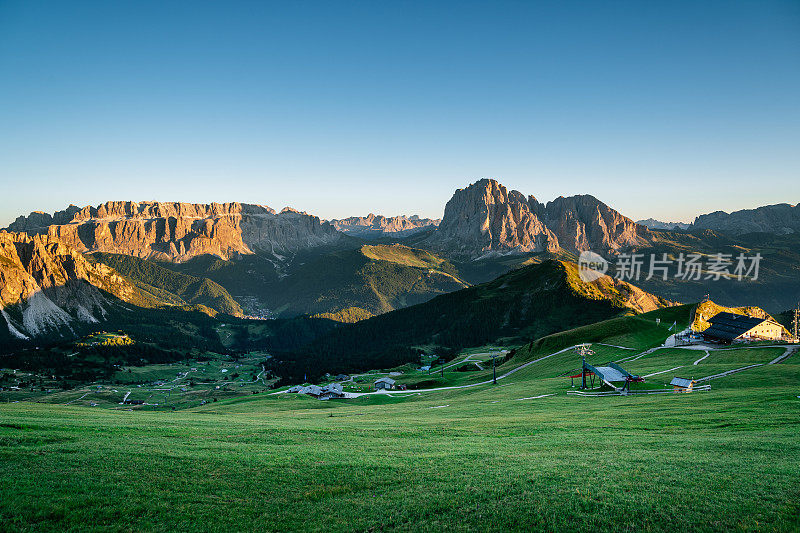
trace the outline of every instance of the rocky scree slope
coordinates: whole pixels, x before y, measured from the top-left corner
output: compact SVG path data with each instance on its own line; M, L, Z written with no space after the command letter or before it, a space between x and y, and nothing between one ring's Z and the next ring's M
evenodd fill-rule
M0 232L0 325L0 329L5 329L0 336L24 340L40 337L73 333L76 325L101 323L121 300L141 304L156 304L144 297L130 282L106 265L90 263L75 249L47 235L30 236L19 233Z

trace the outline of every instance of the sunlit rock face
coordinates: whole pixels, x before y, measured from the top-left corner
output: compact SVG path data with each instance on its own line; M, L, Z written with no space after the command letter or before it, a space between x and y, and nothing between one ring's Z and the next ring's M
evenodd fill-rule
M12 336L21 339L28 339L50 334L69 333L76 323L96 323L102 321L117 300L130 301L136 296L137 292L134 286L108 266L88 262L79 251L48 235L31 236L21 233L10 233L1 231L0 239L0 327L6 328Z
M334 227L314 216L287 209L278 214L268 206L234 203L200 204L149 202L108 202L96 207L87 206L80 210L74 206L53 215L33 213L27 217L20 217L9 226L9 230L48 235L83 252L97 251L179 262L207 254L226 259L262 251L278 255L335 242L342 236Z
M578 195L570 197L560 197L548 203L544 210L546 224L557 237L561 248L571 251L595 250L600 251L613 251L623 248L648 244L650 233L646 227L637 224L591 195Z
M532 196L526 197L518 191L508 191L503 185L492 179L482 179L466 188L457 190L446 206L444 216L437 230L425 242L436 249L474 258L490 254L537 252L562 250L573 251L595 250L606 251L643 244L648 241L649 231L590 195L560 197L544 205Z

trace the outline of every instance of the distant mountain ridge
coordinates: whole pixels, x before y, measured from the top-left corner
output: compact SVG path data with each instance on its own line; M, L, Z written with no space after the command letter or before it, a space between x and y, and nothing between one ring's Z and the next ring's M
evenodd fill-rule
M73 206L52 215L36 212L26 217L21 216L9 226L8 230L33 234L46 234L67 244L82 252L102 252L123 254L143 258L180 262L206 254L228 259L244 254L263 252L279 257L296 251L337 242L342 236L332 225L323 222L317 217L287 208L277 215L271 207L250 204L230 203L197 204L152 202L108 202L96 207L87 206L81 209Z
M757 285L666 280L641 280L642 288L672 299L690 301L712 291L721 302L732 306L740 296L771 310L786 308L796 302L797 242L800 232L792 228L799 207L783 204L732 213L714 213L698 217L697 224L713 225L716 229L703 229L694 225L687 231L648 230L590 195L563 197L544 203L503 186L495 180L483 179L456 191L447 203L442 221L412 216L385 217L373 214L328 222L289 207L279 213L267 206L233 203L196 204L153 202L112 202L81 208L74 205L52 214L34 212L11 223L11 228L32 235L45 235L87 254L107 253L155 261L158 269L119 260L137 289L171 305L203 305L226 314L284 318L307 313L349 321L411 305L462 286L491 280L528 260L532 254L572 260L583 250L593 250L608 258L630 250L639 253L738 253L737 245L762 253L761 279ZM452 271L413 265L424 252L452 265ZM401 244L414 250L401 253L384 247L374 258L364 253L365 245ZM194 278L170 277L158 268L167 268Z
M764 206L753 209L738 210L731 213L720 211L698 216L695 220L692 229L707 229L726 232L736 235L759 232L786 234L800 232L800 203L795 205L785 204L777 204Z
M685 230L691 227L691 223L673 222L666 222L657 220L653 218L644 219L635 222L652 230L671 230L678 229Z
M365 238L373 238L386 235L397 236L408 236L428 228L439 226L440 220L436 219L421 218L415 214L409 217L403 215L388 217L371 213L365 217L351 217L329 221L337 230L350 235Z
M473 258L494 254L567 250L577 252L591 249L604 252L647 243L649 239L649 229L639 225L590 195L560 197L544 205L532 196L526 197L518 191L509 190L494 179L482 179L463 189L458 189L445 207L444 216L437 230L421 243L438 250Z

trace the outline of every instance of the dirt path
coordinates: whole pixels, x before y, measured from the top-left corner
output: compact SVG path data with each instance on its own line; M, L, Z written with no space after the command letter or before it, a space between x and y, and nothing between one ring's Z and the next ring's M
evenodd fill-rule
M503 355L508 353L507 349L494 352L486 352L471 354L467 355L464 359L459 360L444 367L445 370L464 363L471 362L477 364L480 368L480 361L475 361L471 358L481 356ZM434 369L432 368L430 373L435 373ZM441 371L441 367L436 370Z
M528 400L539 399L547 397L554 396L555 394L553 393L549 393L551 394L545 394L537 396L516 399L516 401Z
M78 398L77 398L65 403L64 405L68 405L72 403L80 400L92 393L92 391L88 391L90 392L87 392Z
M684 366L678 366L667 370L652 373L641 377L646 378L666 373L682 368Z
M786 347L784 353L778 357L768 363L768 364L772 365L773 364L777 364L781 363L790 357L794 353L797 351L797 347Z
M701 382L719 378L723 377L746 370L764 365L764 363L758 363L756 364L750 365L736 369L731 370L702 378L697 379L696 382Z
M693 365L697 365L702 361L710 356L710 351L708 350L705 351L705 356L702 357L693 362Z

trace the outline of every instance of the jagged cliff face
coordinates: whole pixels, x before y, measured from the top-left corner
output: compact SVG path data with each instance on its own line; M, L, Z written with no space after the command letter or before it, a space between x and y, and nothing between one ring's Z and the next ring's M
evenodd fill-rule
M742 210L729 213L721 211L703 215L697 217L692 227L699 229L707 229L726 232L738 235L756 232L762 232L784 234L800 232L800 204L793 205L785 204L776 204L748 210Z
M445 207L444 216L437 231L427 240L432 246L458 254L477 256L491 252L536 252L557 247L557 240L536 214L541 205L532 198L533 205L520 193L516 191L509 192L504 186L493 180L481 180L466 188L457 190Z
M31 234L42 233L67 244L82 252L97 251L130 255L143 258L182 262L197 256L208 254L226 259L262 251L280 255L337 241L341 235L329 224L323 223L316 217L288 209L277 215L270 207L237 203L201 204L143 202L109 202L98 206L79 209L74 206L53 215L34 213L27 217L20 217L8 227L12 231L23 231Z
M623 248L646 244L649 236L649 230L637 224L591 195L579 195L570 197L560 197L548 203L545 209L546 224L556 235L561 248L571 251L593 250L598 251L614 251Z
M134 300L139 293L134 286L108 266L101 264L91 264L76 250L46 235L29 236L21 233L0 232L0 327L5 327L13 338L24 339L71 332L76 324L101 322L115 304L108 298L107 293L125 301Z
M417 214L410 217L403 216L387 217L370 213L367 217L351 217L339 220L331 220L330 222L337 230L350 235L367 238L387 235L406 236L416 233L425 229L436 227L441 223L439 219L420 218Z
M457 190L446 206L444 216L438 230L425 241L431 246L444 251L474 258L489 254L552 251L563 249L571 251L607 251L647 243L648 231L591 196L561 197L544 205L532 196L527 198L519 191L509 191L495 180L483 179L464 189Z

